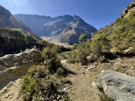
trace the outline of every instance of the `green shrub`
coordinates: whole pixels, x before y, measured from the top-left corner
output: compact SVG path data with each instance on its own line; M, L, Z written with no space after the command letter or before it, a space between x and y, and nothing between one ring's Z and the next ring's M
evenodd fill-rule
M22 30L18 29L11 29L11 34L18 39L23 39L24 38L24 34L23 34Z
M82 33L79 38L79 42L82 43L80 42L85 42L87 39L86 34Z
M57 59L51 58L53 59L47 59L44 61L44 65L48 68L50 73L52 73L56 72L58 68L62 67L61 63L60 63L59 59L55 58Z
M0 28L0 34L1 38L5 38L14 39L23 39L24 37L24 32L23 34L22 30L13 28L12 29L6 28Z
M62 66L60 62L60 58L59 60L57 55L60 51L59 47L55 46L51 47L47 47L43 49L43 55L45 59L44 64L47 68L48 66L48 68L51 74L51 72L56 72L59 67L63 67Z
M64 75L65 71L62 67L57 70L57 74L60 76Z
M53 78L53 80L50 78L49 80L46 73L44 69L44 72L40 70L43 70L43 68L41 67L36 66L38 67L34 68L32 66L31 70L32 68L32 71L29 71L27 75L23 78L23 84L21 92L24 94L24 101L41 101L42 99L50 101L48 100L51 94L55 94L57 93L57 89L56 87L58 86L54 85L54 81L56 84L56 80L55 82Z
M105 56L100 56L98 60L98 61L102 62L105 62L106 60Z
M25 36L25 40L27 44L32 44L36 43L37 39L35 38L34 37L32 34L26 34Z
M57 54L60 52L59 47L52 45L54 47L50 47L52 46L50 45L43 49L43 55L45 60L44 61L42 65L36 66L32 66L29 70L27 74L23 79L23 85L21 91L24 95L24 101L52 101L56 99L56 97L50 97L55 94L61 95L63 99L67 99L68 98L66 94L63 93L58 91L58 87L60 87L62 75L64 74L65 70L62 66L59 59L58 60Z
M63 68L64 67L58 68L59 69L55 72L50 74L48 69L49 68L43 65L39 66L33 66L31 67L26 75L26 76L23 77L23 84L21 88L21 93L22 93L24 97L24 101L40 101L44 99L44 101L51 101L56 99L56 96L55 98L51 98L51 95L58 94L56 95L61 95L63 99L67 99L68 98L66 94L59 92L58 90L62 81L61 82L61 77L59 76L62 76L65 71Z

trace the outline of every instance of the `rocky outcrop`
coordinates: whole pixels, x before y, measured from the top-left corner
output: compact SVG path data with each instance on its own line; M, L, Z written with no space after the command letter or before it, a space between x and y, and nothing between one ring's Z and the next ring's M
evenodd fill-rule
M106 70L108 71L103 72L97 76L97 78L99 82L99 87L102 87L104 92L107 96L115 101L135 101L135 77L129 76L125 74L117 72L110 70Z
M32 49L28 50L30 49L28 49L23 52L22 52L18 54L12 54L6 55L2 57L0 57L0 87L2 87L2 86L5 82L5 81L7 82L11 80L9 79L13 79L22 75L23 74L25 74L28 68L29 67L33 65L35 65L42 61L43 57L42 59L42 53L38 50L34 48Z
M125 18L126 18L131 14L132 14L133 11L134 13L135 7L135 1L133 1L133 3L128 6L124 11L123 13L124 17Z

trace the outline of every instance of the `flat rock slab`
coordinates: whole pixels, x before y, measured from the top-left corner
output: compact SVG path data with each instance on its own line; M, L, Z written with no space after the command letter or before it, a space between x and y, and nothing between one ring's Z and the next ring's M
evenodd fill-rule
M97 78L99 82L99 86L103 88L105 94L110 98L115 101L135 101L135 77L129 76L125 74L117 72L110 70L106 70L108 71L104 71L104 72L99 74L97 77Z

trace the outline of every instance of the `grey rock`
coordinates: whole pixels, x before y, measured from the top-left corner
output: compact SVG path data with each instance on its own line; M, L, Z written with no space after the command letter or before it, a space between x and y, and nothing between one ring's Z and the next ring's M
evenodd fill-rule
M105 71L98 75L97 78L99 82L99 87L102 87L104 91L107 96L115 101L135 101L135 77L129 76L125 74L117 72L110 70L106 70L108 71Z
M2 57L0 57L0 90L2 86L2 85L4 82L9 80L10 82L10 79L20 76L26 73L29 67L33 65L35 65L42 61L43 60L42 55L42 53L38 50L34 48L32 49L30 49L25 51L18 54L12 54L6 55Z
M59 94L57 97L58 101L61 97Z

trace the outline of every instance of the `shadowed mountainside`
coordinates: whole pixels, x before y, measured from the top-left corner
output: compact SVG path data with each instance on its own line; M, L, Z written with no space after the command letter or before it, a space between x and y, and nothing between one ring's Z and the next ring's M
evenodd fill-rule
M3 7L1 5L0 7L0 28L17 28L23 30L24 33L30 33L34 35L34 37L37 37L35 38L40 39L40 37L34 33L31 29L18 19L9 12L11 11L9 11Z

